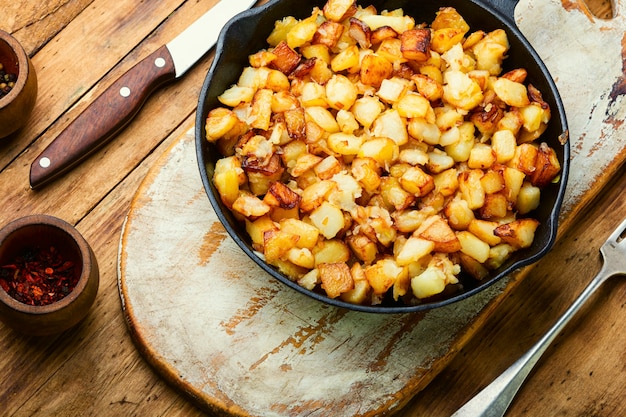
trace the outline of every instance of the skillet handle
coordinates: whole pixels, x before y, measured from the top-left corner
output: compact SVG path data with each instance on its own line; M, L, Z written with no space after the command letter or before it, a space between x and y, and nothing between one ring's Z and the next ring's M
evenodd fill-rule
M506 18L511 25L517 27L515 20L514 12L519 0L478 0L491 7L502 14L504 18Z

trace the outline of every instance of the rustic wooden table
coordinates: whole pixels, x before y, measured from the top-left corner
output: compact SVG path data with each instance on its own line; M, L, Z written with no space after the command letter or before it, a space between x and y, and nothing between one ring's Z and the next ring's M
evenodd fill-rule
M30 0L0 0L0 28L13 34L22 42L35 65L39 78L39 97L29 126L0 142L0 224L31 213L50 213L76 225L93 247L100 264L101 282L97 300L87 319L78 327L56 337L40 339L24 337L0 324L0 407L2 415L13 416L121 416L181 416L204 415L185 395L170 387L146 362L131 340L121 307L117 278L117 254L123 222L139 186L159 156L193 126L199 90L211 61L210 53L182 79L162 89L148 101L134 122L107 146L59 180L37 191L29 190L28 171L32 160L100 91L141 58L175 36L193 20L217 2L210 0L203 1L165 0L161 1L51 0L43 3ZM439 375L398 414L404 416L448 416L531 346L576 297L600 267L599 246L626 214L626 201L621 197L626 181L622 168L614 172L611 179L570 223L552 252L529 273L472 333L472 337ZM626 347L626 332L621 329L625 317L626 283L618 279L607 283L553 344L518 395L507 415L626 416ZM610 0L587 0L596 16L611 16Z

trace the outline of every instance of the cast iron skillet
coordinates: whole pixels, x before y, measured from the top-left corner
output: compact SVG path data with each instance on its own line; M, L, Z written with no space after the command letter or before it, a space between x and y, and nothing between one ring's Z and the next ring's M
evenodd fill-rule
M567 181L569 165L569 142L560 143L569 136L564 108L554 82L543 62L515 25L512 13L518 0L359 0L357 4L365 6L372 4L380 11L403 8L405 14L413 16L417 23L432 22L439 7L454 6L471 27L470 31L479 30L489 31L501 28L506 31L511 45L509 56L505 61L503 72L517 68L525 68L528 72L527 82L531 83L542 92L544 100L550 104L553 118L541 139L555 149L562 166L560 181L542 190L542 200L539 209L532 215L542 223L537 230L534 243L530 248L518 252L505 264L482 281L478 281L468 276L458 276L462 286L418 305L404 305L385 300L384 304L373 306L363 306L346 303L306 289L293 282L263 261L253 250L245 229L222 203L212 181L215 164L220 155L213 145L205 140L205 121L209 111L219 105L217 98L224 90L236 82L251 53L267 47L266 40L274 26L275 21L287 16L302 18L309 16L314 6L323 7L327 0L273 0L260 7L242 13L227 24L220 35L216 48L216 55L202 88L197 112L195 133L198 163L203 184L212 205L229 234L248 256L254 260L263 270L286 285L317 300L336 306L358 311L377 313L403 313L427 310L462 300L483 290L511 272L535 262L548 252L555 240L559 213Z

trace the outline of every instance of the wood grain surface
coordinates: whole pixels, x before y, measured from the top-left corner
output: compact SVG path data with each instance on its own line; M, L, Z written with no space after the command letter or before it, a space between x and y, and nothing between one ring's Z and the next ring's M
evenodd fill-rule
M0 143L0 223L28 214L45 213L56 215L76 225L93 247L101 267L101 287L90 316L78 327L57 337L41 339L24 337L0 324L1 414L9 416L199 416L207 414L151 367L131 340L121 307L117 284L117 257L120 232L132 201L150 168L192 125L200 87L210 64L211 54L199 62L184 78L160 91L148 101L136 120L107 146L63 178L34 193L28 188L28 169L34 157L101 91L125 70L176 35L194 19L215 4L216 0L143 2L96 0L0 0L0 28L14 34L25 46L38 72L40 89L37 105L28 126ZM603 179L613 181L588 198L587 211L568 219L572 227L560 239L553 251L491 312L471 339L437 377L398 413L403 416L448 416L526 350L570 303L599 268L598 248L610 231L626 214L622 194L626 181L623 170L612 165ZM548 352L519 395L508 415L625 416L623 400L626 396L625 370L624 285L619 279L608 283ZM573 15L581 12L592 27L610 27L611 2L607 0L587 0L595 15L582 11L583 1L550 1ZM619 117L625 106L616 100L612 108ZM616 84L615 98L623 97L620 86ZM613 61L622 64L622 53Z

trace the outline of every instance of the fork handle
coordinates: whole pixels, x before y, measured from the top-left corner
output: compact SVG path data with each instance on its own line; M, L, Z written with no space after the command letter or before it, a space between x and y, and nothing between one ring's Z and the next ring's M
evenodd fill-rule
M617 272L610 269L604 262L602 268L594 278L572 304L549 330L543 336L540 340L498 377L456 412L451 417L503 417L516 394L535 365L551 343L590 297L601 285L605 280Z

